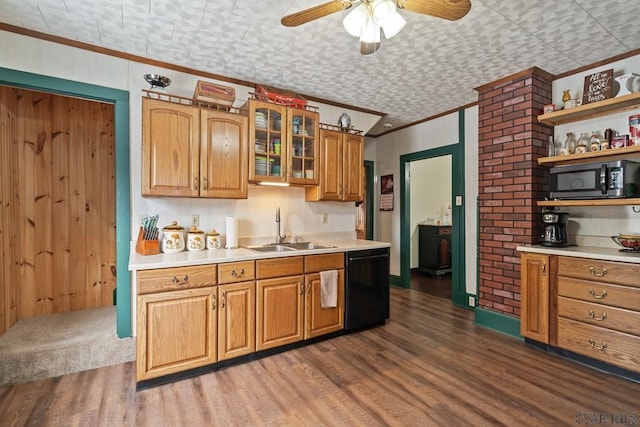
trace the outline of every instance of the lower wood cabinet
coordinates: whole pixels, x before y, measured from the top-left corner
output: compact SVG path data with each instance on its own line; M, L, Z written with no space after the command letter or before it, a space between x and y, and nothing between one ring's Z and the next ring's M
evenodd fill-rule
M141 295L137 298L137 381L154 378L213 363L217 360L216 340L216 296L217 290L215 286Z
M521 332L524 337L631 371L640 373L640 273L640 264L605 261L595 259L528 253L523 253L521 267Z
M256 335L256 350L263 350L288 344L302 340L304 335L303 325L304 317L303 311L304 307L304 275L298 275L272 279L258 280L256 284L257 292L256 300L257 310Z
M235 262L211 265L157 269L140 271L137 276L137 381L143 381L278 347L342 330L344 322L344 253L286 257ZM335 307L321 307L321 271L337 269L337 303Z
M218 315L218 361L224 360L255 352L255 281L222 285L218 287L219 304Z
M549 276L550 256L548 255L533 253L523 253L521 257L521 335L528 338L547 344L549 343L549 306L550 302L549 285L550 281Z

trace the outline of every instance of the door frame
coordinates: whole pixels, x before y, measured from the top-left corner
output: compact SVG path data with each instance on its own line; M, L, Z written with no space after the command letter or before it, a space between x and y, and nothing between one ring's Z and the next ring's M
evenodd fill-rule
M458 207L455 202L457 196L461 196L464 201L464 125L465 121L464 110L459 110L459 142L454 144L403 155L400 156L400 285L405 288L410 287L410 204L410 181L408 164L414 161L428 159L447 155L451 155L452 192L451 196L452 216L452 303L467 308L466 301L467 296L465 282L466 275L465 262L465 215L464 202Z
M132 336L131 319L131 294L130 273L128 269L130 250L130 175L129 152L129 92L121 90L74 81L4 68L0 67L0 84L15 87L109 103L114 104L115 148L115 176L116 234L116 329L118 337L122 338Z

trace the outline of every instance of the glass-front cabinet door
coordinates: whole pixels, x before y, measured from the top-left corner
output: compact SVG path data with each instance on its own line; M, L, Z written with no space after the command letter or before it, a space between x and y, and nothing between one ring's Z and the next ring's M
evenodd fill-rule
M250 122L249 129L250 144L249 169L249 181L256 182L270 181L275 182L285 182L287 177L286 170L287 149L286 130L286 121L287 107L255 100L250 100L249 105L249 118Z
M311 111L288 108L289 115L288 126L290 144L289 161L289 172L288 181L293 184L310 185L314 185L318 183L318 161L319 147L318 143L319 123L319 117L318 113Z
M319 114L315 111L294 108L252 99L249 103L249 136L250 140L249 177L249 182L287 182L297 185L317 185L319 168L318 162L319 150L318 138L319 132Z

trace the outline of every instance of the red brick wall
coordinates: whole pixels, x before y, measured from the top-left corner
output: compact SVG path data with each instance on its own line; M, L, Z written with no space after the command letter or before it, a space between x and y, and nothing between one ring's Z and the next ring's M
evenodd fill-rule
M520 313L520 259L515 247L525 244L533 244L539 242L542 231L540 210L534 202L547 196L547 169L537 165L537 158L546 155L548 137L553 134L553 128L537 123L537 115L541 114L544 104L551 103L551 75L537 68L533 68L476 89L479 93L479 293L479 307L519 317Z

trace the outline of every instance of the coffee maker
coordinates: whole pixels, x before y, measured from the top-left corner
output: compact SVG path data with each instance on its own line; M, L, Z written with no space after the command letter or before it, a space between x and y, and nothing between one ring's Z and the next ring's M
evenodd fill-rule
M564 247L569 246L567 239L567 231L568 213L554 212L552 211L542 212L542 218L544 225L544 233L542 237L541 245L553 247Z

